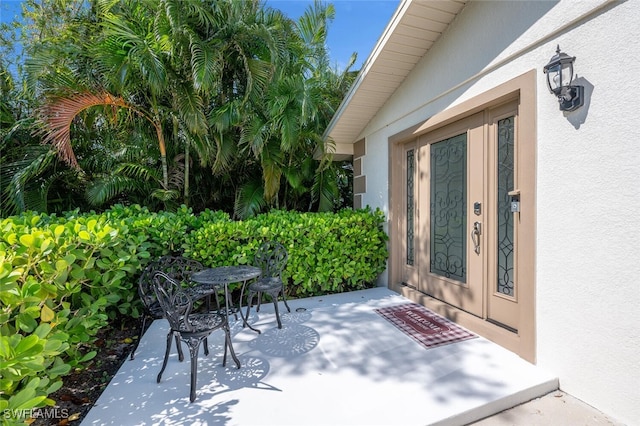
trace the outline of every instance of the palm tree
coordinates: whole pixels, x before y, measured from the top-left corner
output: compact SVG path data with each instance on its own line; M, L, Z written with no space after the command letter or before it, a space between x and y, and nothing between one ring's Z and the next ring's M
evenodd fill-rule
M328 24L334 15L333 5L326 6L317 1L313 6L309 6L297 23L290 23L291 27L288 48L289 60L279 64L264 99L255 99L252 104L254 109L244 124L242 140L259 161L262 169L262 186L256 180L248 181L241 191L241 195L236 201L236 215L242 217L259 211L266 206L291 208L303 210L331 210L335 207L338 196L337 167L325 152L321 133L327 125L353 78L349 70L355 60L355 55L346 69L342 73L330 67L327 51L325 47Z

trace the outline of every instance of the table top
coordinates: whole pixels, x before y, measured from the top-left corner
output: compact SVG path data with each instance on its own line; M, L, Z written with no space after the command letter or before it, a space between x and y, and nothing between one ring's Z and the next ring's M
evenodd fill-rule
M205 269L195 273L191 276L191 280L197 283L204 284L227 284L231 283L244 282L257 277L261 275L262 272L260 268L247 265L239 265L235 266L224 266Z

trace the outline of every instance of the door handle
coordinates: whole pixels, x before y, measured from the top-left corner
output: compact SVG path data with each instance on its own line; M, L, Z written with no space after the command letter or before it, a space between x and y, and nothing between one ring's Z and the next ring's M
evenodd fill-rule
M481 227L481 223L477 221L475 222L474 223L473 228L471 232L471 238L474 245L474 250L476 254L480 254L480 243Z

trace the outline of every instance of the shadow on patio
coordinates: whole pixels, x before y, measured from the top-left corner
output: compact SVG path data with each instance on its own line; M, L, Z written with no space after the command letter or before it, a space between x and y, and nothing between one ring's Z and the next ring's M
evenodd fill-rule
M321 297L288 301L293 312L282 315L283 329L277 329L272 304L263 304L258 315L253 309L249 322L263 332L259 335L231 319L234 348L242 364L240 370L230 361L222 368L223 339L220 331L209 338L210 356L199 355L197 400L189 404L189 360L179 363L174 348L161 383L155 383L162 362L167 329L166 320L155 321L141 340L135 361L126 361L83 421L82 425L179 425L426 425L439 424L462 425L482 418L549 392L559 387L557 379L506 350L480 337L427 350L377 314L374 309L410 301L384 287L367 290Z

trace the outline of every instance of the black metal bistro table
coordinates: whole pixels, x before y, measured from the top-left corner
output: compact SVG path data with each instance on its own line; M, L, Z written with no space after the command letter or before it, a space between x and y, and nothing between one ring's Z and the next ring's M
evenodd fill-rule
M258 277L262 274L262 270L257 267L246 265L239 265L235 266L225 266L210 268L194 273L191 277L191 280L199 285L192 288L191 291L202 296L208 295L215 291L221 290L224 286L225 302L225 314L227 317L227 328L228 326L228 314L235 311L230 304L229 284L238 283L242 283L242 289L241 294L244 294L244 288L249 281ZM242 300L239 300L237 309L243 321L243 326L247 326L254 331L259 332L248 324L247 320L242 314L241 306Z

